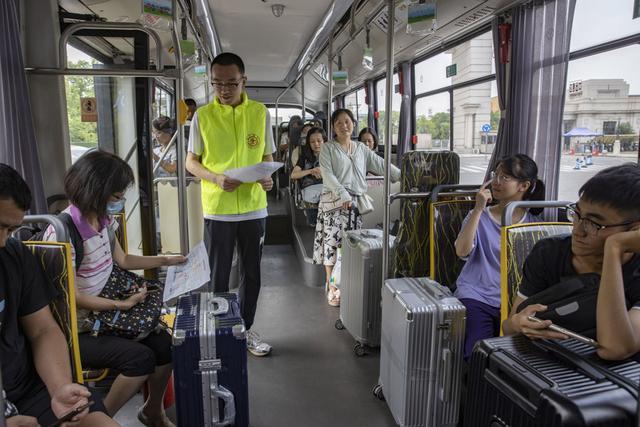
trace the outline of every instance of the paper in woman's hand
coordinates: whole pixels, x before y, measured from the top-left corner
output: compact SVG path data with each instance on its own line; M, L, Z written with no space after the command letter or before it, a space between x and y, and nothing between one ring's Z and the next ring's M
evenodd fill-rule
M280 162L262 162L251 166L233 169L230 169L224 172L224 175L232 179L245 183L251 183L270 176L276 171L285 165Z

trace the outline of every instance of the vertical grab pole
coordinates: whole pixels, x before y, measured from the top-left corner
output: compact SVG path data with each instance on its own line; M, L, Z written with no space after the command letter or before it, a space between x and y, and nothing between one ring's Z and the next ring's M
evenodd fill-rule
M302 116L303 124L306 120L306 106L305 93L304 72L303 73L301 77L301 101L302 113L301 118Z
M177 137L177 168L178 190L178 214L180 237L180 251L185 256L189 251L189 240L187 218L186 184L185 161L185 151L183 131L184 125L178 120L176 120L178 136ZM180 103L184 96L184 89L183 85L184 75L184 71L181 60L182 56L181 48L178 35L178 5L176 0L173 0L173 21L172 36L176 60L175 61L177 74L175 104L176 119L178 114Z
M333 38L334 40L333 28L329 37L328 46L328 89L327 122L327 134L329 141L333 141L332 126L331 120L332 110L332 106L333 88L332 83L333 61Z
M386 88L386 93L385 106L386 112L384 158L384 199L383 236L383 256L382 275L383 283L389 276L389 242L390 220L390 170L392 150L392 111L393 89L394 49L394 25L395 15L394 0L387 0L388 15L387 47Z

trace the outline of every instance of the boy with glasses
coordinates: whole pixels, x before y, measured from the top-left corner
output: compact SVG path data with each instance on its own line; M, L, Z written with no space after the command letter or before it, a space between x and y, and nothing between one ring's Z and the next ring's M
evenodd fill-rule
M636 164L626 164L602 170L580 188L578 202L567 207L568 219L574 223L571 236L550 238L541 241L535 246L525 262L522 281L509 318L502 324L505 334L522 333L531 338L568 338L563 334L549 330L550 319L539 323L528 320L528 316L547 310L546 305L532 304L518 312L518 308L527 298L560 284L566 278L589 273L600 275L596 307L592 317L584 320L584 330L596 329L596 339L599 343L598 356L610 360L621 360L640 352L640 167Z
M215 90L215 96L213 102L198 109L192 119L186 167L188 171L201 179L203 212L205 217L205 233L204 240L208 251L211 270L211 282L216 292L228 292L234 249L237 242L241 269L239 293L242 315L248 331L248 351L257 356L264 356L270 353L271 346L261 341L260 337L250 329L253 323L261 284L260 265L265 233L267 210L266 192L273 187L272 177L266 177L252 183L243 183L225 176L225 170L258 164L263 161L273 161L274 145L269 113L263 104L249 99L244 91L246 81L244 64L241 58L229 51L215 57L211 65L212 84Z

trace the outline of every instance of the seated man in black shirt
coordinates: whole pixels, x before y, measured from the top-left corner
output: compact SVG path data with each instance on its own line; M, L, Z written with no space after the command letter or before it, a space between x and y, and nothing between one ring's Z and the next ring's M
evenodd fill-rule
M531 322L527 317L546 310L546 305L532 304L518 312L518 306L529 297L561 283L563 279L585 273L594 273L600 276L595 311L591 317L591 322L595 319L596 338L599 344L598 355L607 360L621 360L640 352L640 167L636 164L625 164L600 171L581 187L579 201L568 209L574 225L571 236L564 238L554 238L542 240L535 246L525 262L522 282L508 319L503 324L504 334L522 333L531 338L552 338L563 339L567 336L548 330L551 320L546 320L541 323ZM589 329L591 325L585 325L583 329ZM583 323L590 323L586 318Z
M8 401L12 403L20 414L7 419L7 426L49 425L75 408L85 404L91 399L95 404L74 418L82 426L119 426L107 416L100 400L96 398L83 386L72 382L67 343L49 308L49 304L55 295L55 290L46 277L39 262L25 245L10 237L11 232L21 225L24 216L31 203L31 195L28 186L16 171L7 165L0 163L0 354L3 385Z

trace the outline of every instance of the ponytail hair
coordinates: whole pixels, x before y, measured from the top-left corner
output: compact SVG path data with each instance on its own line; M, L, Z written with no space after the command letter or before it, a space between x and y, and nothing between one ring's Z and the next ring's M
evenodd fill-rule
M538 178L538 168L534 160L524 154L518 154L506 157L499 161L498 165L506 174L512 176L521 182L527 181L531 184L523 196L522 200L533 201L541 201L545 200L545 186L543 181ZM538 215L543 212L543 208L532 208L528 211L533 215Z

